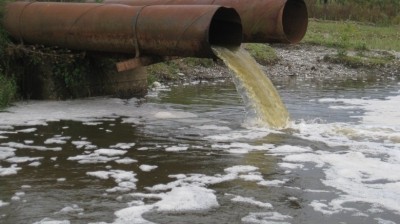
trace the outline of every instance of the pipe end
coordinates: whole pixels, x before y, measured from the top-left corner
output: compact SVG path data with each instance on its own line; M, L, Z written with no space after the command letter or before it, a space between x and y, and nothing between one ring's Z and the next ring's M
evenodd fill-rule
M305 35L307 30L308 24L308 14L306 5L303 0L287 0L283 11L282 20L283 30L286 36L287 41L290 43L297 43L301 41Z
M220 7L215 13L210 25L209 34L209 44L214 45L228 47L238 47L241 45L243 37L243 30L241 20L239 15L235 9L231 8L224 7Z

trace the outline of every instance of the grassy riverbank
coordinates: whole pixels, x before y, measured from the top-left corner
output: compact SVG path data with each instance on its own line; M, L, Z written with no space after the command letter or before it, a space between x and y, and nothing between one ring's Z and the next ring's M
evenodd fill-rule
M348 21L331 21L310 19L307 33L303 41L303 43L315 44L320 45L351 50L372 50L372 49L400 51L400 26L393 25L387 26L379 26Z
M337 55L327 55L324 60L334 63L344 64L349 67L358 68L362 67L373 68L387 66L389 63L399 67L399 63L395 61L396 59L394 52L400 52L400 26L396 25L384 26L379 26L348 21L345 22L318 20L311 19L309 23L308 31L302 43L305 43L315 45L320 45L337 49Z

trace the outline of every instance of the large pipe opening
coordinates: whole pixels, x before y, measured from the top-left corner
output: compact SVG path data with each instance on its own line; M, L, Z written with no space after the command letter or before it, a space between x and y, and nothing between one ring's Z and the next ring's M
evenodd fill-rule
M305 34L307 30L308 22L308 16L307 9L306 5L303 0L288 0L285 5L283 11L282 20L283 30L287 39L291 43L296 43L301 41Z
M216 12L211 22L209 32L209 41L210 45L227 46L233 46L237 47L241 45L242 39L242 26L239 14L234 9L230 8L219 8Z

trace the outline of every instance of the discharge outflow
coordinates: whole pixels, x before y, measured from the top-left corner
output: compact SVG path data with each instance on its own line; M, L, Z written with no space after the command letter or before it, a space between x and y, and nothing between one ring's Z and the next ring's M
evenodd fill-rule
M234 73L234 79L237 90L243 99L246 105L247 116L253 117L262 124L267 124L270 128L279 129L287 127L289 119L289 114L281 99L279 94L273 84L254 59L244 48L235 48L231 49L214 45L212 48L215 54L224 61L224 62Z

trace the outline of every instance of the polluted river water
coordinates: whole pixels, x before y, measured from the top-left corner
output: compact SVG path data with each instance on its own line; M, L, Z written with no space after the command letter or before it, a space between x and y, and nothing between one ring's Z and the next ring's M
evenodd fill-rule
M272 129L254 124L244 116L246 109L231 80L226 81L163 87L153 90L143 99L92 98L67 101L34 101L20 102L0 113L0 223L244 223L400 223L400 115L397 108L400 103L400 76L382 77L378 73L367 77L334 79L316 84L314 79L304 75L272 78L291 116L285 129Z

